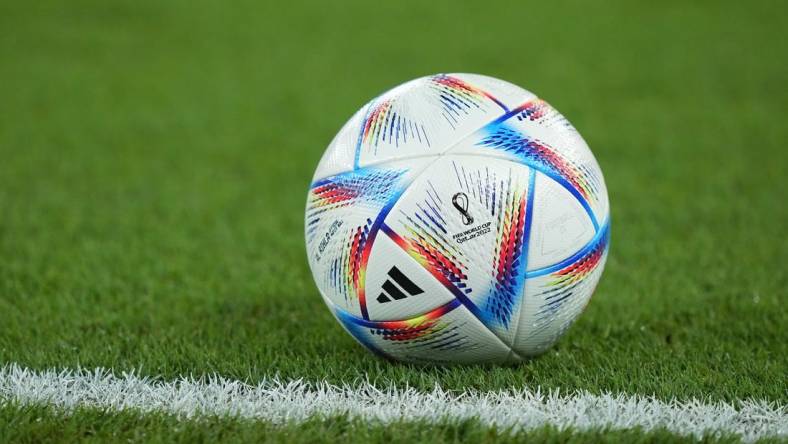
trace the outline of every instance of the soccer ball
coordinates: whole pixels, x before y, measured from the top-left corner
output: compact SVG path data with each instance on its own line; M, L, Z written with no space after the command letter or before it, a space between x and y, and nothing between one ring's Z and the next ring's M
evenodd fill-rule
M305 218L305 234L309 263L319 291L339 322L356 340L375 353L393 359L417 362L517 362L539 354L555 343L587 305L604 268L609 240L609 204L602 173L588 146L572 125L556 110L527 90L494 78L469 74L440 74L409 81L370 101L346 123L329 145L318 166L308 193Z

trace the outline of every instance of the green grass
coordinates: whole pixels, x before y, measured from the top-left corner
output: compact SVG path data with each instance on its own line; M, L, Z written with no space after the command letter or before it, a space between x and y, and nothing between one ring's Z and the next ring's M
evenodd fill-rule
M42 406L13 406L0 406L0 440L18 443L35 443L68 441L127 442L250 442L283 443L345 442L422 443L436 444L451 443L506 443L510 442L547 443L671 443L698 442L691 439L678 437L662 430L645 433L639 430L603 430L580 432L547 427L525 433L485 426L473 421L454 422L436 425L416 422L395 423L389 426L369 425L343 417L311 420L303 425L275 426L262 422L231 418L206 417L187 421L172 416L160 414L140 414L134 411L110 412L93 409L80 409L70 415ZM706 436L700 442L736 443L738 439L728 436ZM765 439L761 443L777 441Z
M528 386L648 394L664 398L727 400L749 397L788 402L788 311L785 306L788 283L788 211L785 194L788 97L785 31L788 9L782 2L661 2L588 4L583 2L488 3L463 6L449 1L378 4L374 2L334 5L136 1L132 2L7 2L0 3L0 363L16 362L34 368L100 366L166 376L213 373L255 381L267 375L342 383L365 377L382 384L490 389ZM612 206L612 249L603 279L587 311L557 346L540 358L518 366L427 368L385 362L366 352L341 330L321 301L308 270L303 243L303 211L307 187L322 151L345 120L369 98L405 80L433 72L477 72L507 79L546 98L572 121L591 145L605 173ZM173 421L120 415L124 436L163 439ZM226 429L240 438L254 438L268 426L209 422L183 426L207 440ZM85 423L72 425L74 440L92 420L106 434L116 419L82 412ZM322 424L302 427L317 440ZM289 429L274 433L274 441L298 432ZM62 420L46 417L47 428ZM25 426L32 441L36 427ZM439 434L450 442L451 429Z

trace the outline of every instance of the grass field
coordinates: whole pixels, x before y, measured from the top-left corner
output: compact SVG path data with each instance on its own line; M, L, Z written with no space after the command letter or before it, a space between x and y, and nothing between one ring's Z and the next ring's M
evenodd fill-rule
M133 412L111 413L81 408L70 415L63 415L38 406L22 407L0 407L0 419L14 425L0 431L8 441L23 442L37 442L51 440L53 436L77 437L91 441L200 442L228 441L233 442L256 442L263 439L267 442L286 443L340 442L349 438L357 442L417 442L440 443L467 442L516 442L522 440L551 443L582 442L616 443L625 442L653 442L668 443L685 441L665 431L643 433L636 430L594 431L579 433L547 427L518 436L470 421L457 424L434 424L405 422L386 427L374 426L340 417L331 421L315 420L296 426L274 427L263 422L208 417L195 421L181 421L169 415L140 415ZM738 441L734 436L720 436L713 441L723 443L734 443Z
M381 386L492 390L528 387L649 395L662 399L728 401L750 398L788 404L788 270L788 206L784 189L788 163L788 99L785 31L788 9L782 2L605 2L478 3L430 2L299 4L180 2L5 2L0 5L0 365L14 363L31 369L101 367L167 379L212 374L254 382L269 376L344 384L366 379ZM548 100L572 121L593 149L605 174L612 207L612 246L605 274L587 311L557 346L540 358L516 367L423 367L385 362L362 349L341 329L319 297L307 265L303 237L303 206L314 167L336 131L366 100L403 81L428 73L479 72L518 83ZM94 439L300 441L363 439L369 441L491 441L504 437L550 442L680 439L666 432L572 432L549 429L511 436L479 424L365 426L348 418L276 428L264 423L216 418L181 422L170 416L81 409L71 412L5 403L0 409L0 438L11 441Z

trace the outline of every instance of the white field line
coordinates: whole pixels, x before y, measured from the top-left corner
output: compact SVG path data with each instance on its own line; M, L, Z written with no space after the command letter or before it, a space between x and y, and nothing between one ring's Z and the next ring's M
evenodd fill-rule
M485 424L510 427L514 430L527 430L549 425L562 429L573 428L577 430L641 428L645 431L662 428L679 435L700 437L704 435L737 434L745 441L753 441L763 437L786 437L788 433L788 409L784 406L763 401L743 400L735 406L724 402L708 403L697 400L663 402L652 397L604 394L600 395L582 392L569 395L543 391L515 390L489 392L467 391L460 394L436 387L426 392L411 389L380 389L368 383L344 386L272 379L253 385L220 377L184 378L173 381L165 381L124 373L117 376L104 369L89 370L33 371L10 363L0 368L0 404L9 402L50 405L66 410L81 406L112 410L133 409L144 412L164 412L187 418L203 415L236 416L280 423L344 414L367 421L383 423L419 420L430 422L454 421L474 418Z

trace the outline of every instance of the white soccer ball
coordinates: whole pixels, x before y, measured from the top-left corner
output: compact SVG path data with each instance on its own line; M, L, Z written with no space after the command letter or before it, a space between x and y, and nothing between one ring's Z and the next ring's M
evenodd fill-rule
M516 362L542 353L561 336L587 305L603 270L609 241L609 204L602 173L586 142L560 113L528 91L501 80L473 74L441 74L409 81L372 100L354 115L335 136L318 165L306 202L305 231L309 264L321 296L345 329L359 342L377 354L397 360L425 362Z

